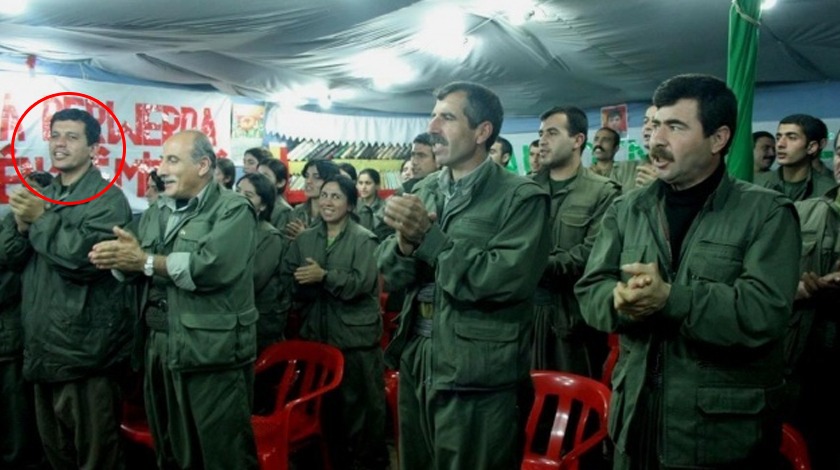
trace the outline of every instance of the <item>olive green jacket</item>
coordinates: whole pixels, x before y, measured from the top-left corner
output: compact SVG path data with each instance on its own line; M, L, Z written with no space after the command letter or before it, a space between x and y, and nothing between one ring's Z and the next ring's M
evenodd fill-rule
M822 197L798 202L795 205L800 217L802 233L802 253L799 273L812 272L822 276L838 270L837 263L840 258L840 210L837 206L836 200L840 186L835 186ZM836 332L834 337L827 337L833 329L826 328L826 321L836 321L838 306L837 296L826 293L817 295L810 299L803 299L796 302L788 333L786 351L789 371L794 373L808 356L807 351L818 351L837 341Z
M601 218L609 206L620 193L620 188L617 183L580 166L575 179L565 188L555 194L551 194L551 209L550 216L552 249L548 257L548 263L539 283L540 287L555 295L563 316L555 326L567 333L584 326L578 303L573 291L574 285L582 274L596 237L600 229ZM551 193L549 172L540 172L533 178L546 192Z
M806 180L806 188L800 200L805 200L822 196L829 190L837 184L832 177L818 172L809 167L808 176ZM754 176L754 181L757 185L777 191L784 194L783 168L779 167L774 171L767 171Z
M377 285L377 275L374 253L377 244L375 235L348 217L346 227L336 238L331 246L327 246L327 227L323 221L301 233L292 243L282 265L284 284L293 286L294 299L300 310L302 321L300 332L301 337L334 345L340 349L369 348L378 345L382 332L382 322L376 293ZM307 264L307 257L315 260L327 273L322 282L316 284L302 285L294 281L294 273L297 268Z
M779 437L779 410L783 380L783 341L798 281L798 265L801 240L798 219L792 204L783 195L725 176L693 221L683 244L678 272L672 272L671 254L666 232L667 222L664 215L664 185L661 181L618 198L606 213L585 272L575 289L586 321L598 330L620 333L620 356L612 377L613 390L608 428L618 450L625 451L629 436L638 433L636 407L652 362L653 343L662 344L663 415L658 431L663 466L716 468L743 459L761 445L768 445ZM613 306L613 290L618 281L629 281L619 267L633 262L656 263L665 282L672 284L665 308L638 322L618 313Z
M293 207L282 197L277 195L274 208L270 217L270 221L273 226L282 232L285 228L293 213Z
M384 211L385 201L381 199L377 196L372 204L367 205L359 199L355 212L358 217L358 221L360 225L374 233L377 237L377 241L382 241L389 235L393 233L393 229L384 222Z
M254 302L254 268L256 229L256 215L250 202L240 194L230 191L222 191L217 182L211 181L197 207L186 215L175 228L167 233L166 228L170 210L166 205L154 205L145 212L140 222L138 237L144 252L170 256L174 253L189 253L188 272L196 289L190 290L180 287L168 278L154 275L153 284L165 291L168 304L168 323L169 361L167 365L172 370L192 370L237 367L254 360L256 355L256 325L258 315Z
M30 226L27 237L14 231L10 241L25 240L24 246L32 249L32 255L23 271L21 308L24 332L24 376L32 382L59 382L108 373L109 369L126 362L131 351L132 333L132 318L129 289L114 279L110 272L98 269L87 259L92 247L98 242L115 238L113 231L114 226L124 227L131 222L131 211L126 197L118 187L113 186L92 201L75 205L48 205L45 212ZM64 198L67 202L83 200L102 191L108 183L96 168L92 166L77 182L69 186L63 196L59 177L42 193L52 199Z
M8 213L0 223L0 361L20 355L23 348L23 337L20 310L21 291L20 272L31 254L31 249L27 248L25 238L16 236L17 227L12 213Z
M418 292L425 283L435 282L432 341L433 355L431 387L435 389L490 390L513 386L529 376L533 322L533 294L547 261L550 248L548 195L533 181L505 170L488 159L476 169L476 181L465 204L444 208L445 187L450 171L439 171L424 178L413 190L429 211L437 214L437 218L412 256L403 256L397 245L396 235L389 237L378 248L378 266L389 287L408 290L396 334L386 351L386 360L390 367L397 368L403 350L412 336L418 313L414 307Z
M257 226L256 237L256 254L254 262L254 273L255 305L259 314L259 318L257 326L257 338L259 347L264 347L283 338L288 312L291 306L291 297L281 285L280 276L281 263L288 248L288 242L276 228L267 221L260 221Z

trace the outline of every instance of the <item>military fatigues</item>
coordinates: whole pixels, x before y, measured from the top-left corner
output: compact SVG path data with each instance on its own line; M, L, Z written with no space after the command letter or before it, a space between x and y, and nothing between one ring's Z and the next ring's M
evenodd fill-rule
M840 320L837 315L840 310L840 289L828 289L817 293L812 299L800 299L796 303L788 334L787 349L787 379L791 389L792 405L790 420L805 436L815 469L831 469L840 468L840 454L837 450L835 435L824 431L826 424L840 422L840 408L837 404L836 391L829 371L834 370L840 362ZM814 272L821 276L840 270L837 264L840 259L840 204L838 197L840 186L836 186L822 197L795 203L800 216L803 244L800 272Z
M817 198L823 195L829 190L837 184L832 177L815 171L809 167L808 176L802 186L793 187L784 183L783 176L783 168L780 167L774 171L768 171L755 175L754 181L757 185L777 191L787 196L794 201L800 201L813 198ZM799 188L797 192L793 193L790 191Z
M393 229L383 221L385 201L376 196L374 200L370 205L366 205L361 199L358 201L355 213L358 217L359 224L374 233L377 237L377 241L382 241L389 235L393 233Z
M276 199L274 208L270 217L270 223L281 232L285 229L287 223L289 222L293 212L293 208L282 196L278 195Z
M598 171L594 164L590 169L596 174L607 177L612 180L618 183L622 192L625 193L637 187L636 183L637 169L640 165L645 165L650 162L646 159L641 160L630 160L615 162L608 175Z
M384 468L387 463L387 452L384 439L385 423L384 366L379 341L382 334L382 322L376 294L377 274L374 256L376 245L375 235L355 222L348 216L345 228L330 245L327 239L327 226L323 221L303 232L292 242L282 268L283 277L292 279L296 269L307 264L306 258L313 258L327 273L322 283L305 285L294 283L294 297L300 307L302 322L300 334L303 339L328 343L342 350L345 358L344 375L339 390L325 401L325 431L328 435L334 464L342 468L349 468L355 459L367 468Z
M146 344L144 391L145 405L160 467L236 469L257 468L254 438L250 422L253 379L253 363L256 353L256 324L258 316L254 303L254 267L256 219L252 206L242 195L223 190L212 180L184 209L173 211L175 205L154 205L144 214L139 227L139 242L145 252L167 256L168 278L154 276L149 287L142 318L150 332Z
M620 356L612 377L613 390L608 429L618 451L616 468L627 468L626 454L650 446L660 462L637 461L634 468L722 468L741 463L743 468L758 468L752 462L775 455L780 437L779 403L783 380L783 340L797 283L800 236L794 206L782 195L725 176L697 214L683 242L678 271L673 273L661 181L617 199L607 211L584 274L576 288L584 319L599 330L620 333ZM672 285L665 308L638 322L617 313L613 306L613 290L617 282L630 279L619 267L632 262L657 263L663 279ZM662 415L640 416L651 410L661 410ZM640 429L639 422L649 422L654 429Z
M300 204L297 204L293 209L290 216L288 217L287 222L294 220L298 220L303 221L307 228L314 227L321 219L319 215L313 217L311 214L311 201L308 200Z
M23 468L27 465L36 465L42 452L36 428L32 385L24 381L22 373L23 351L23 336L20 312L21 289L19 272L23 267L32 252L25 247L25 239L16 237L14 233L17 229L13 214L8 213L0 223L0 415L3 423L0 427L0 468Z
M585 324L580 314L580 308L573 291L574 285L582 274L593 243L600 227L601 217L620 191L617 183L580 166L572 181L565 188L552 193L548 171L540 173L533 179L545 190L551 194L551 239L553 246L548 258L548 264L540 280L534 299L535 307L534 369L566 371L597 379L607 352L606 336Z
M120 450L117 414L120 398L117 381L126 366L131 344L131 317L128 291L109 274L98 269L89 262L88 255L95 243L114 238L113 227L127 225L131 219L131 210L120 188L112 187L102 195L87 203L75 205L51 205L30 227L26 237L14 231L12 235L33 251L22 275L22 300L21 307L24 335L24 378L35 383L36 413L39 431L49 463L55 468L120 468L124 464ZM42 193L49 198L70 201L86 199L102 191L108 184L95 167L91 167L78 181L63 189L58 177Z
M259 319L257 325L257 337L258 351L262 351L266 346L283 339L288 313L291 306L291 299L286 290L282 288L280 281L280 268L282 260L288 247L288 243L278 230L267 221L259 221L256 233L256 256L254 262L254 271L255 305L259 314Z
M447 168L424 178L413 191L438 218L411 257L400 254L395 235L387 239L378 248L378 265L387 282L396 289L408 289L396 335L386 351L386 363L399 370L400 462L402 469L508 469L518 467L521 442L512 427L518 422L517 389L530 376L533 293L548 256L550 241L548 230L549 203L547 195L532 181L508 172L488 159L470 174L454 183Z

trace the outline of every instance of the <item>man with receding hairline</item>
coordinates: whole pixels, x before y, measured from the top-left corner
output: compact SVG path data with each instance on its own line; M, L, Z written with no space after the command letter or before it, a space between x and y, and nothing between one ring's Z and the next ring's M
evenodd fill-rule
M235 192L222 190L213 177L216 157L208 137L199 131L182 131L166 140L158 173L165 184L166 204L151 206L141 219L137 236L115 227L116 240L96 244L89 256L98 268L118 270L120 278L126 274L145 287L141 319L147 334L145 356L144 399L160 468L257 468L256 449L250 421L256 341L255 326L258 316L254 303L253 270L255 251L256 214L248 200Z

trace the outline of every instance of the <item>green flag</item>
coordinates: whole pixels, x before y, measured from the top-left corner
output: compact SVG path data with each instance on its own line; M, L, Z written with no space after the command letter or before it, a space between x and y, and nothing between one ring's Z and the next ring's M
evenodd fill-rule
M758 48L758 26L760 18L760 0L733 0L729 19L727 83L736 95L738 104L737 130L728 153L727 166L729 173L736 178L748 181L753 180L752 135L752 122L754 98L755 73Z

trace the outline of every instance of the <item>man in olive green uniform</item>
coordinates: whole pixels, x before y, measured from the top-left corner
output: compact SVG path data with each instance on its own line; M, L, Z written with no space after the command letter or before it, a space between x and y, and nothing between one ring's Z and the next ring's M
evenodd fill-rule
M132 210L119 187L113 186L93 200L77 205L48 204L25 188L9 197L17 228L13 235L31 254L22 276L22 318L24 333L24 377L35 384L35 403L38 428L48 461L55 469L86 468L121 468L124 464L120 449L118 415L120 400L118 379L126 367L131 345L131 315L126 288L90 263L87 256L94 244L113 237L112 227L130 224ZM52 165L60 173L42 193L45 197L69 203L87 199L103 191L108 183L92 163L99 150L100 125L89 113L76 109L64 109L51 117L49 149Z
M118 240L98 244L91 253L91 259L100 268L118 270L122 273L143 273L148 281L141 321L149 328L146 344L144 390L145 405L160 467L233 469L257 468L256 449L250 421L256 340L253 268L255 252L256 215L250 202L240 194L224 190L212 179L216 157L208 137L197 131L184 131L172 136L164 143L162 160L158 172L165 184L166 204L151 207L141 218L138 240L126 231L115 229Z
M829 469L840 468L840 457L833 434L825 432L825 424L840 421L840 407L836 402L836 388L833 384L832 374L826 372L835 369L840 361L840 318L837 314L840 306L840 186L836 186L821 197L795 203L800 219L802 234L801 278L788 334L786 379L791 390L792 406L789 421L804 434L815 469Z
M651 142L651 162L659 171L656 183L617 199L606 213L584 274L576 288L584 319L599 330L620 333L621 352L613 375L609 433L616 447L614 469L731 468L772 468L781 439L781 418L778 408L783 385L783 342L796 289L801 238L796 213L790 201L780 194L727 177L723 160L736 129L737 103L734 95L721 80L705 75L681 75L663 82L653 95L657 110Z
M400 463L402 469L517 469L521 443L515 428L518 420L517 391L530 378L533 291L545 265L549 249L547 195L534 182L505 170L488 159L487 152L499 133L504 113L495 93L474 83L454 82L438 90L429 128L437 161L446 168L421 180L413 194L392 197L386 202L385 221L397 231L378 248L378 265L389 285L407 290L399 328L386 353L386 363L399 369Z
M3 424L0 428L0 468L36 468L42 451L38 438L33 405L33 390L31 384L24 381L22 373L23 353L23 338L20 309L21 289L19 272L25 264L31 252L25 248L26 239L14 236L17 229L13 214L8 213L0 224L0 414L3 418Z
M786 117L780 121L776 136L776 159L780 167L775 171L768 171L755 176L754 182L759 185L782 193L794 201L820 197L833 187L835 183L830 176L814 171L812 164L812 159L818 159L827 138L827 128L820 119L805 114L795 114Z
M621 190L615 181L598 175L583 167L580 157L587 140L588 121L585 113L577 107L555 107L541 114L540 137L542 171L534 177L535 181L551 195L551 215L552 249L548 257L548 263L535 294L535 327L533 368L564 371L598 379L607 351L607 336L585 324L580 314L580 309L573 290L575 283L582 274L600 225L600 218ZM610 153L613 148L604 140L613 134L618 138L617 131L606 128L598 131L596 147L603 146Z

